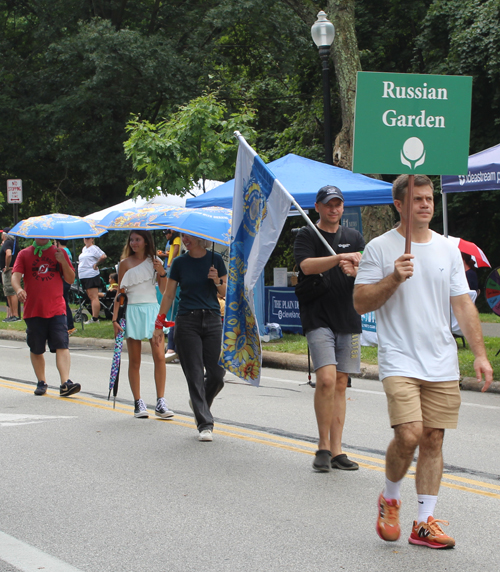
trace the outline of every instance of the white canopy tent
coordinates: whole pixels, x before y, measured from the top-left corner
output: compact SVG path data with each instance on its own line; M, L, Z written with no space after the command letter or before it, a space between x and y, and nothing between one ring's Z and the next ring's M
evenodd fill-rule
M125 211L131 208L138 207L148 204L153 204L175 206L186 207L186 200L204 194L201 180L190 192L183 197L176 195L165 195L160 193L151 199L145 199L141 197L133 198L124 201L120 203L99 211L86 215L84 218L92 219L97 222L101 221L106 215L114 211ZM207 192L223 184L219 181L207 180L204 185Z

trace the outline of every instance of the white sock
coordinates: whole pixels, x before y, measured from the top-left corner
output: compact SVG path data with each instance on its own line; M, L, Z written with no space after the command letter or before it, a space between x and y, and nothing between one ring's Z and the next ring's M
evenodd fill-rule
M398 501L401 499L400 493L400 489L403 478L397 482L393 482L387 479L387 476L385 479L385 488L383 493L383 497L388 500L390 499L394 499Z
M434 511L437 501L437 496L429 495L424 495L418 494L418 512L417 523L423 522L427 522L429 516L433 516Z

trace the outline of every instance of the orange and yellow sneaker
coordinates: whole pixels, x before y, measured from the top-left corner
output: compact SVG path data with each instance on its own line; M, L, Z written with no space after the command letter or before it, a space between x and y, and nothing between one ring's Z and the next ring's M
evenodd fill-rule
M399 521L399 511L401 506L401 502L394 499L385 499L381 493L378 500L379 511L376 526L377 533L384 541L395 541L399 539L401 531Z
M427 523L423 522L418 523L414 520L412 531L409 540L410 544L426 546L432 548L453 548L455 545L455 540L444 533L444 532L438 523L441 523L447 526L450 522L436 519L429 515Z

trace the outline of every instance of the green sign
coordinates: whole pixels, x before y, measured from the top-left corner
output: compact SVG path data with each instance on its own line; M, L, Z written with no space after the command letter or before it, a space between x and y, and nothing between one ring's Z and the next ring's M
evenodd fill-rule
M468 162L471 106L472 77L364 72L358 72L357 77L353 158L353 171L362 173L452 175L466 174Z

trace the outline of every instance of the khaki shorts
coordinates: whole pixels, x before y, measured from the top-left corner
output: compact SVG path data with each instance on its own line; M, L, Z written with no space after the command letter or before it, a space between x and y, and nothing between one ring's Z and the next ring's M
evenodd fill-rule
M398 376L384 378L383 383L388 402L388 409L391 427L410 422L423 421L424 427L440 429L456 428L461 400L459 381L431 382L417 379Z
M15 296L16 294L12 286L11 280L12 276L12 268L8 269L2 273L2 278L4 295L7 297L11 296Z

